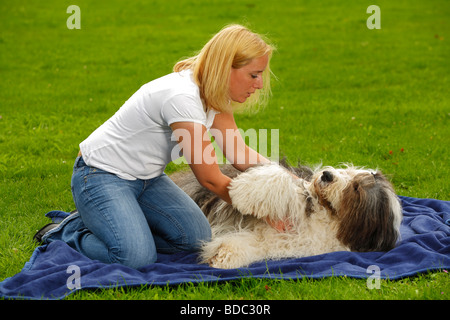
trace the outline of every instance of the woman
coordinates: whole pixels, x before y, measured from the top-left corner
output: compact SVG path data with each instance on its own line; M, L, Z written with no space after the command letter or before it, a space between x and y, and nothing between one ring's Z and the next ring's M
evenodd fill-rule
M210 140L204 138L210 129L218 145L231 163L241 171L257 163L264 163L269 161L247 146L240 135L227 144L227 130L238 130L232 112L238 107L250 108L262 104L270 93L270 72L269 63L273 48L258 35L239 25L231 25L223 29L211 39L197 55L177 63L174 67L174 72L144 85L109 119L80 144L80 153L75 163L72 179L72 192L78 212L69 216L61 224L47 226L39 231L36 238L47 243L61 239L87 257L107 263L118 263L136 268L155 262L158 252L194 251L199 249L201 242L210 240L211 234L209 223L197 205L164 174L165 167L180 150L200 183L226 201L231 202L227 187L231 179L221 173Z

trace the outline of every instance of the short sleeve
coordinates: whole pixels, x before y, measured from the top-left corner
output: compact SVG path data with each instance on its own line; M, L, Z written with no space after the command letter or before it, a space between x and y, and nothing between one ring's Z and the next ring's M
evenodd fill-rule
M170 125L175 122L194 122L202 124L206 126L206 115L200 100L193 96L185 94L178 94L168 99L164 104L161 110L161 114L163 119Z

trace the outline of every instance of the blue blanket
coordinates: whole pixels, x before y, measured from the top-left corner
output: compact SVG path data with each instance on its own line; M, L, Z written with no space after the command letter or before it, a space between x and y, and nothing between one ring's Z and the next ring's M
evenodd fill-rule
M164 285L175 285L187 282L217 282L249 277L277 279L319 278L344 275L355 278L367 278L379 274L381 279L388 278L394 280L430 271L446 269L450 268L450 202L431 199L423 199L400 197L403 205L404 219L401 228L402 239L396 248L388 252L336 252L315 256L277 261L270 261L252 264L249 268L226 270L212 268L205 264L198 264L196 253L160 254L157 262L137 270L116 264L110 265L88 259L60 241L37 247L21 272L0 282L0 297L9 298L42 299L62 299L76 290L115 287L119 286ZM67 213L54 211L48 214L54 221L65 217Z

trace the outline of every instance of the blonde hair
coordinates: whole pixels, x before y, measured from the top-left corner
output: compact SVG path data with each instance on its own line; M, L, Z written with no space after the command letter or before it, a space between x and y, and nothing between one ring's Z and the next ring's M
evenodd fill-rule
M213 37L200 51L197 55L178 62L173 69L175 73L184 70L189 69L193 70L193 77L199 87L201 97L205 104L206 109L212 108L220 112L229 112L241 110L251 110L255 108L263 107L267 102L271 92L270 87L270 78L271 74L270 65L270 60L274 47L265 41L262 36L254 33L244 26L234 24L225 27ZM246 102L238 106L230 100L229 93L229 85L231 68L240 68L250 63L253 59L261 57L266 55L269 55L269 62L265 70L262 75L263 79L263 88L255 92Z

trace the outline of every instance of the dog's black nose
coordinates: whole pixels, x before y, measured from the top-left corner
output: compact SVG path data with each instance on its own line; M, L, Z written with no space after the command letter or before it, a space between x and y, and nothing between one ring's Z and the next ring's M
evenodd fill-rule
M321 180L324 182L329 182L333 181L333 177L332 173L331 173L328 171L324 171L321 177Z

